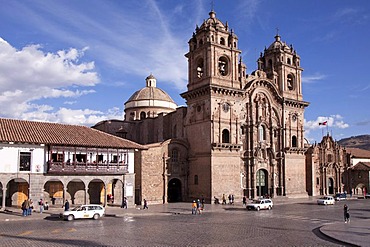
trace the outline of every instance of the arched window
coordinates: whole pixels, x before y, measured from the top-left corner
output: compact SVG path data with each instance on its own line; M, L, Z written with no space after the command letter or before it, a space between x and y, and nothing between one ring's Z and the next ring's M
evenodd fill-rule
M291 74L290 73L287 77L287 86L289 90L293 90L294 88L294 76Z
M199 183L198 179L198 175L195 175L194 178L194 184L197 185L198 185L198 181Z
M146 118L146 113L145 112L141 112L140 114L140 118L141 120Z
M287 63L290 64L291 64L291 59L289 58L287 58Z
M262 125L260 125L259 128L259 141L265 141L266 139L265 127Z
M196 68L197 72L196 70L197 76L198 78L202 78L204 71L204 63L203 59L199 59L197 62L197 66Z
M229 130L225 129L222 131L222 143L230 143L230 137Z
M203 44L203 40L201 40L203 39L199 40L199 46L202 46Z
M218 65L219 73L223 76L227 75L228 73L228 61L226 57L220 57L218 61Z
M292 136L292 147L297 147L297 137L296 136Z
M171 153L171 162L175 162L174 163L178 162L178 150L177 149L173 149Z
M220 39L220 43L221 45L225 45L225 40L222 36Z
M268 68L272 69L273 66L272 61L270 58L268 61Z

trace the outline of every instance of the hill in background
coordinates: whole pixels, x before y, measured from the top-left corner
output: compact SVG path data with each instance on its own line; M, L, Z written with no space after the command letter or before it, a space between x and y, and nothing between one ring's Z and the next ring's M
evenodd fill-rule
M358 148L368 150L370 151L370 135L361 135L357 136L354 136L347 138L342 139L337 142L342 146L352 148Z

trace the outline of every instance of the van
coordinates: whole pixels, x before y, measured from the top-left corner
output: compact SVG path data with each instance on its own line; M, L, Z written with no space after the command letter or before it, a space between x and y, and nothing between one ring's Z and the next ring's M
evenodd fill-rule
M337 193L334 197L336 201L346 200L346 193Z

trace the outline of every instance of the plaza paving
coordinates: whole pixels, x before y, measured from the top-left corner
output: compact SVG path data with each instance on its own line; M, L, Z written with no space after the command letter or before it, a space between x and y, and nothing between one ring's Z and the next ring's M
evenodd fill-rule
M370 206L368 209L362 210L360 215L352 218L351 222L346 224L341 221L328 222L322 225L319 229L321 233L332 239L339 241L344 245L348 244L354 246L370 246ZM106 207L106 217L148 216L159 215L178 215L191 214L190 203L173 203L171 204L149 205L149 210L144 210L140 207L126 209L122 209L118 207ZM0 222L9 221L17 221L40 220L47 218L58 217L59 213L62 212L62 208L52 207L47 211L42 214L35 212L30 216L26 217L22 217L20 210L16 208L9 208L5 211L0 211ZM217 213L221 213L226 210L232 210L238 208L243 209L240 202L233 206L229 205L214 205L206 204L204 213L208 214ZM317 198L299 199L290 199L284 198L274 200L275 205L307 203L313 203ZM369 205L370 205L370 200L363 201Z

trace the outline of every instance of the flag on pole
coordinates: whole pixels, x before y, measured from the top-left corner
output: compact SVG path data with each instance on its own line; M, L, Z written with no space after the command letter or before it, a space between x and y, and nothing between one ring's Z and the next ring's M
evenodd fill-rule
M323 122L319 122L319 125L327 125L327 121Z

